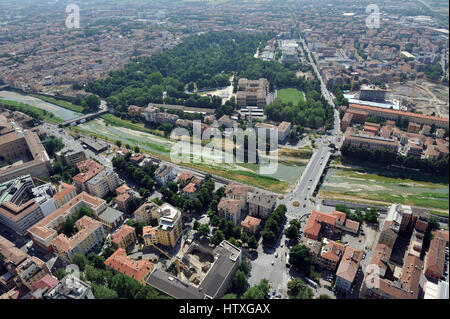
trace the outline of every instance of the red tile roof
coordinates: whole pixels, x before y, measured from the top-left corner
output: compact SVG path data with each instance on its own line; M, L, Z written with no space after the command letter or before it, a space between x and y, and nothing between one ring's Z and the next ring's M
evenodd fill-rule
M191 182L192 183L190 183L183 188L183 192L188 193L195 193L197 191L196 184L195 184Z
M178 176L178 180L185 182L193 178L194 176L194 174L188 171L184 171Z
M131 189L130 188L128 185L124 184L122 184L122 185L116 188L116 190L115 190L117 195L123 194L127 192L127 191Z
M75 186L69 184L63 183L61 183L62 188L63 188L61 192L59 192L53 196L53 199L57 201L62 199L69 193L75 190L76 189Z
M76 164L78 168L80 171L80 173L73 177L73 180L82 184L86 182L92 178L105 168L102 165L91 159L87 159L87 160L79 162Z
M142 283L147 274L151 272L153 268L153 264L147 260L141 260L138 262L133 260L126 255L126 252L123 248L119 248L105 261L105 265L136 280Z
M321 228L321 224L324 223L334 226L336 222L337 218L337 216L333 216L333 215L313 210L306 224L305 228L304 233L314 237L317 238L319 234Z
M436 237L431 240L430 246L426 258L426 263L425 274L430 276L439 278L443 275L446 241L440 237Z
M363 251L357 249L347 245L345 251L335 275L344 279L349 282L353 282L356 276L360 263L362 259Z
M337 221L338 220L342 223L344 223L346 219L346 213L335 210L332 213L332 215L337 217Z
M124 239L132 233L135 232L135 228L130 226L126 224L123 225L123 226L112 235L112 239L111 242L117 245L121 243Z
M353 108L354 109L375 111L387 113L399 115L408 116L425 119L429 119L441 122L446 123L450 122L448 118L442 118L434 116L424 115L423 114L400 111L389 109L380 108L357 104L349 104L349 109Z
M340 258L343 254L345 250L345 245L338 243L334 241L330 240L328 244L323 247L321 253L321 257L325 259L331 260L334 262L338 262Z
M46 274L45 276L38 281L34 283L33 288L35 290L40 289L49 288L49 290L58 284L59 282L57 278L49 274Z
M253 226L259 226L261 222L261 219L249 215L241 222L241 226L244 227L249 228Z

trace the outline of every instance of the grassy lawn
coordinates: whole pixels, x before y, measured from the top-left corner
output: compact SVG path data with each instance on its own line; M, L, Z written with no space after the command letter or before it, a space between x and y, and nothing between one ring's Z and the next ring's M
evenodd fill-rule
M304 100L303 93L300 91L294 88L289 88L285 89L282 89L277 91L277 98L280 98L283 103L287 103L292 102L293 105L296 105L299 101L303 101Z
M33 106L31 105L10 100L0 99L0 101L4 106L5 108L22 112L36 119L45 121L51 124L58 124L64 121L52 113Z
M446 178L436 177L428 179L428 176L424 176L403 171L399 173L391 171L378 172L372 168L365 171L360 169L338 168L340 169L330 169L323 185L319 193L321 197L346 200L350 201L373 202L388 204L396 203L439 210L443 213L449 210L449 203L448 182L446 182Z
M418 173L414 171L392 167L388 169L384 166L379 165L360 161L352 159L350 160L346 158L343 160L341 159L341 164L345 166L344 170L351 171L359 173L365 173L372 174L382 179L386 178L405 179L423 182L444 184L448 186L449 180L449 176L440 176L432 175L424 173Z
M249 171L237 170L227 170L219 167L215 167L207 165L188 163L183 163L183 167L184 166L195 169L231 180L246 184L277 193L286 193L290 184L288 183L269 176L265 176L254 173Z
M143 132L148 133L162 137L164 136L164 132L159 130L147 128L144 123L133 123L130 121L121 119L111 114L105 114L100 117L109 125L123 127Z
M57 99L37 94L31 94L29 95L40 99L47 102L54 104L73 111L76 112L82 113L83 111L83 107L64 100Z
M293 149L283 148L279 151L279 156L292 157L304 159L310 159L313 153L310 149L301 149L297 150Z

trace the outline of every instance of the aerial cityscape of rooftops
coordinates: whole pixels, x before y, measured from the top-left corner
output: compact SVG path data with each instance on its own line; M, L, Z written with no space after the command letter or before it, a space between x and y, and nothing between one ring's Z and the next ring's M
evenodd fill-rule
M448 261L449 257L449 5L447 0L115 0L0 0L0 299L340 299L449 299Z

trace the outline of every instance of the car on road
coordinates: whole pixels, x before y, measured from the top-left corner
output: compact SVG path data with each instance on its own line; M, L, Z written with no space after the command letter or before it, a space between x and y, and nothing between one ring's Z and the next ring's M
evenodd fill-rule
M365 259L366 257L366 253L363 253L362 259Z
M303 208L307 207L306 206L306 202L304 205L303 203Z
M321 165L324 163L321 161L320 164Z
M311 186L308 186L308 190L312 189L311 188Z
M278 257L278 253L276 253L275 256L276 259Z
M274 261L272 261L271 263L272 267L274 265Z

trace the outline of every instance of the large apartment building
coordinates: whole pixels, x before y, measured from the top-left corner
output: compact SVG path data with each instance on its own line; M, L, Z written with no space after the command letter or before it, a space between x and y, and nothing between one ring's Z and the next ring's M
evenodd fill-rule
M22 129L9 123L0 122L0 163L7 160L11 160L15 163L0 168L0 183L28 174L34 177L47 176L50 165L50 159L37 134L28 130L23 131Z
M182 228L182 223L181 212L174 207L169 204L163 204L157 211L159 225L157 229L157 233L158 243L165 246L174 247L181 236Z
M136 280L142 284L144 284L147 277L153 269L153 263L147 260L143 259L136 261L127 256L125 248L118 248L105 262L106 266L116 271L126 275Z
M159 207L156 203L149 201L148 201L143 204L133 213L134 217L134 219L138 222L144 222L148 224L153 219L157 219L156 211Z
M157 183L160 185L167 185L168 182L176 178L176 174L173 167L168 165L162 164L156 169L155 173L155 178Z
M232 199L224 197L223 197L218 204L217 208L219 217L224 219L233 221L238 226L241 221L242 216L241 215L241 204L239 200Z
M237 103L239 107L248 106L255 106L262 107L267 104L267 96L269 92L269 83L267 79L261 78L258 80L249 80L245 78L241 78L238 82L236 97Z
M276 203L277 197L276 195L263 192L257 190L253 193L248 194L248 209L249 215L263 219L267 219L274 209Z
M69 184L62 182L60 186L60 191L56 194L53 197L53 198L56 208L59 208L67 202L76 197L77 193L76 192L76 187L70 184Z
M363 251L357 249L350 246L346 246L345 251L339 264L338 268L336 272L336 276L335 285L337 289L344 291L349 292L357 274L363 254Z
M358 110L367 112L369 116L375 116L381 119L385 120L389 120L398 121L402 119L422 125L434 125L439 128L449 128L449 119L415 113L395 110L384 108L369 106L357 104L349 104L349 110Z
M278 126L266 123L257 123L255 126L256 129L266 130L265 131L266 136L270 136L271 132L271 131L276 132L277 132L277 138L279 143L281 143L285 142L291 131L291 124L290 122L282 121Z
M34 186L32 179L30 175L26 175L9 181L2 184L0 184L0 223L22 236L26 234L28 228L32 226L45 217L40 205L36 201L33 196L32 190Z
M137 239L135 228L125 224L111 236L112 240L111 241L114 247L118 248L122 248L126 250L129 246L135 243Z
M429 249L427 255L425 259L425 272L424 270L425 275L431 278L437 279L441 279L444 271L446 241L440 237L436 237L431 240Z
M155 244L157 243L167 247L174 247L178 241L181 236L182 227L182 223L181 212L177 209L171 205L166 203L158 208L151 210L157 219L158 221L158 226L154 227L148 226L143 229L143 233L144 241L146 245Z
M60 151L55 153L55 156L58 162L59 162L63 165L72 166L70 167L75 167L77 163L86 160L86 156L83 150L74 150L67 147L66 147L61 150Z
M340 261L344 253L346 246L340 243L324 238L323 241L323 245L316 259L316 263L320 265L321 267L329 270L335 272Z
M390 138L380 137L382 136L376 136L372 134L368 134L364 131L359 133L354 127L348 127L345 132L345 136L344 145L346 145L357 148L364 148L372 150L383 148L384 149L388 149L392 151L398 151L399 145L398 141L394 139Z
M56 238L52 240L52 248L54 252L66 261L70 262L74 254L78 253L86 255L95 248L101 247L106 236L106 233L102 223L87 216L84 216L74 223L78 231L77 233L70 237L68 237L64 234L59 234Z
M87 207L91 209L95 216L99 216L106 208L106 201L83 192L57 209L51 214L40 221L28 230L30 236L34 243L47 250L51 251L53 246L52 242L58 235L58 233L61 229L66 219L78 212L81 207Z
M112 170L104 167L100 164L91 159L87 159L87 160L77 163L77 166L80 171L80 173L73 177L74 184L78 192L82 192L85 191L93 195L101 198L110 192L112 192L119 186L120 182L118 175Z

